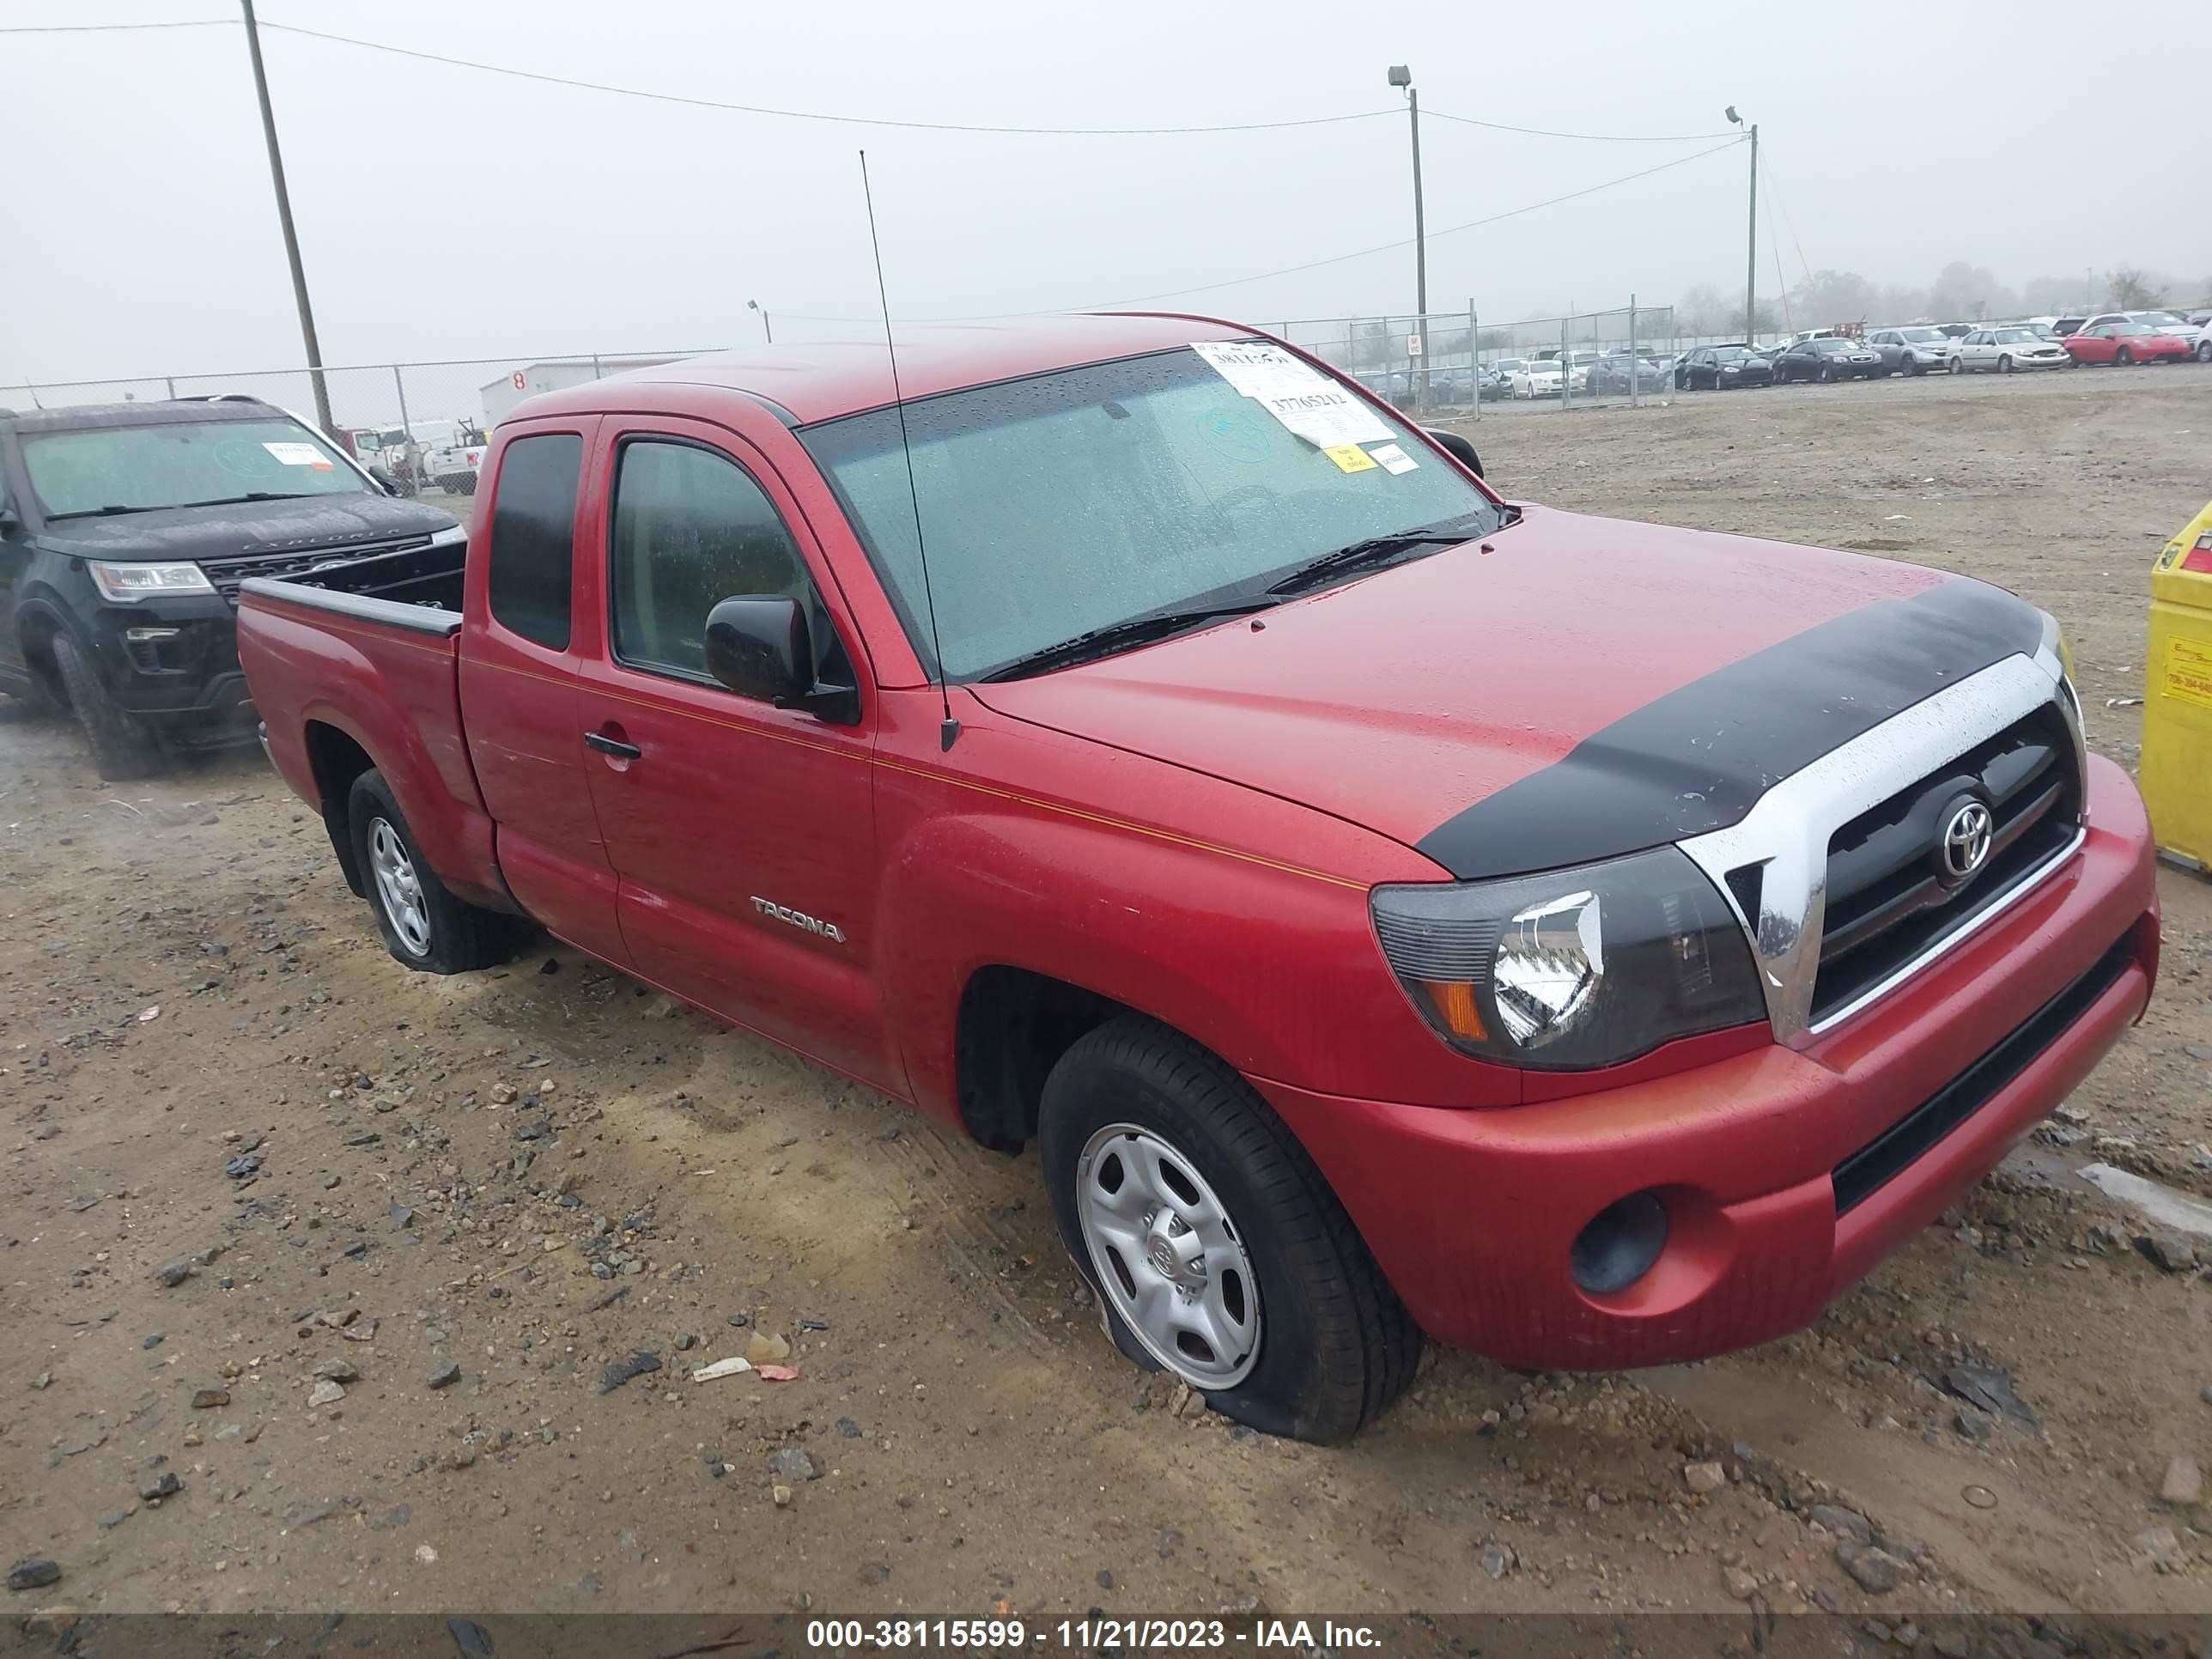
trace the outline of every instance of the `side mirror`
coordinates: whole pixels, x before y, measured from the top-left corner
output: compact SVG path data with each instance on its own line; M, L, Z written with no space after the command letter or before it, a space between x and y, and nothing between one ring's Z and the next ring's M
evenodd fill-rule
M709 611L704 639L704 665L717 681L738 694L781 708L799 708L833 724L854 724L860 718L860 700L855 687L820 685L814 678L812 643L805 611L797 600L785 596L746 596L725 599Z
M369 476L386 495L395 497L401 495L402 490L395 477L381 465L371 464L366 469Z
M1423 428L1425 434L1467 467L1478 477L1484 477L1483 467L1479 454L1472 442L1462 434L1444 429Z

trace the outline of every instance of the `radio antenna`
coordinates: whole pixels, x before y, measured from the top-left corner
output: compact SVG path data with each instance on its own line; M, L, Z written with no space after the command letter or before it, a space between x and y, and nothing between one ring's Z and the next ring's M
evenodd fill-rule
M960 734L961 724L951 713L936 614L927 562L926 544L919 506L918 489L897 369L896 348L875 218L866 154L865 149L859 151L866 204L886 339L887 354L915 532L918 559L930 629L932 652L943 718L940 728L940 751L949 751Z

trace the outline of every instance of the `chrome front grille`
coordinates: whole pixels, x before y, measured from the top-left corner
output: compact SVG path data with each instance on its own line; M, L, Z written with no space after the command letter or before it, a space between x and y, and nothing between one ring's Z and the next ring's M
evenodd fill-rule
M219 560L202 559L200 567L218 592L235 609L242 583L252 578L305 581L313 586L317 572L356 568L368 586L358 586L349 578L344 585L349 591L372 592L382 598L405 599L404 588L416 577L428 574L413 568L422 561L408 557L428 553L433 544L428 534L353 545L276 551ZM389 567L363 562L392 559Z
M2005 899L2073 842L2080 827L2081 783L2071 739L2054 705L2028 716L1840 827L1829 841L1823 930L1810 1015L1816 1025ZM1988 811L1990 827L1986 851L1972 872L1960 877L1945 863L1946 829L1954 814L1978 805Z
M1772 786L1739 823L1680 843L1735 908L1759 960L1776 1039L1801 1047L1928 967L2063 866L2081 842L2086 759L2077 703L2063 673L2053 625L2037 654L2008 657L1931 696ZM1968 876L1936 875L1930 836L1941 836L1957 803L1970 798L1985 802L1990 818L1988 854Z

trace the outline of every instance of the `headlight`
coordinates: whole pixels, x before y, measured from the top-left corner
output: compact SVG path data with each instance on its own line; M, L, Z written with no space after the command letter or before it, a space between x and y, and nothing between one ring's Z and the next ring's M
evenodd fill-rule
M132 601L162 594L211 593L215 591L203 570L194 563L130 563L88 561L86 568L100 592L110 601Z
M465 544L467 539L467 530L465 526L457 524L434 532L429 544L434 547L450 546Z
M1733 912L1696 866L1677 848L1668 847L1579 868L1490 882L1384 886L1374 890L1371 912L1385 956L1414 1006L1444 1040L1464 1052L1523 1067L1564 1070L1598 1068L1632 1060L1675 1038L1765 1019L1767 1008L1748 942Z

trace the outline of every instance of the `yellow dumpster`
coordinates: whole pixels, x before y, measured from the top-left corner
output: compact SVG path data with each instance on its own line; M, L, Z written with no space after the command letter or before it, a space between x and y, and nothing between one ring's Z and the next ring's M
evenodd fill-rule
M2212 503L2161 550L2153 574L2140 784L2162 853L2201 869L2212 870Z

